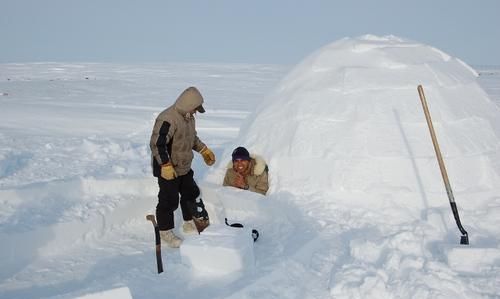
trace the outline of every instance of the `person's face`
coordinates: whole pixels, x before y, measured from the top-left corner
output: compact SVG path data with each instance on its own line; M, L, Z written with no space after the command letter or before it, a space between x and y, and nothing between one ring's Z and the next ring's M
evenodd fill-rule
M249 166L250 162L250 161L247 160L237 159L233 161L233 168L237 173L241 174L245 174Z

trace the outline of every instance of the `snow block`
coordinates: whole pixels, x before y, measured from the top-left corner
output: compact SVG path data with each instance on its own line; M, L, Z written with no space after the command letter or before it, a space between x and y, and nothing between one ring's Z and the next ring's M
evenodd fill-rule
M199 273L215 275L224 275L243 270L253 267L255 262L253 248L253 239L251 235L251 229L230 227L222 224L215 224L208 227L200 234L184 240L180 247L181 261Z
M475 273L484 271L490 269L495 266L500 264L500 248L477 248L464 246L457 248L452 248L449 252L447 256L449 266L453 269L457 271Z

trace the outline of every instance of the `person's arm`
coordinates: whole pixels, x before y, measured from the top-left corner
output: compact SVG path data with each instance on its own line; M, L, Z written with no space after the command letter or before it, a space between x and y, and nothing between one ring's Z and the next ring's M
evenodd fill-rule
M211 150L201 141L197 135L196 129L195 131L193 148L193 150L201 154L203 158L205 163L209 166L213 165L216 161L216 159L215 155L212 150Z
M245 179L240 175L233 170L231 169L227 169L225 177L224 176L223 186L229 186L237 188L242 189L248 190L248 186L245 182Z
M154 125L150 141L150 148L152 152L153 156L159 165L167 164L170 160L168 146L175 130L171 123L165 120L161 119L157 119Z
M199 152L206 147L208 147L200 140L195 131L195 138L193 148L194 151Z
M200 138L197 136L196 125L195 119L192 120L194 123L195 128L194 133L194 142L193 147L192 149L197 152L200 153L200 151L206 147L206 144L202 142Z

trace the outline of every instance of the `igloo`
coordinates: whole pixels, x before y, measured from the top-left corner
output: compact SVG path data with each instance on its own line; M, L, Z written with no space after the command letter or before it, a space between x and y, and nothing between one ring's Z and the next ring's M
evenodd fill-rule
M319 192L333 192L371 198L383 197L389 194L410 195L445 191L417 90L418 84L424 87L435 129L453 187L455 192L474 192L495 189L499 186L500 162L500 146L499 139L500 111L478 84L476 71L461 61L433 47L399 37L366 35L355 38L345 38L325 46L313 53L295 67L260 105L240 132L240 141L253 151L261 153L268 161L271 179L271 190L303 194Z

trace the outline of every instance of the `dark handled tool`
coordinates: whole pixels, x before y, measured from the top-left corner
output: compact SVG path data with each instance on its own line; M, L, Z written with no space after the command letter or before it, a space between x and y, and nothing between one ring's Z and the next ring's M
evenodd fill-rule
M155 234L156 254L157 265L158 273L159 274L163 272L163 268L161 250L161 244L160 231L154 215L147 215L146 218L149 221L151 221L154 227Z
M468 234L462 226L453 194L450 184L445 166L433 126L431 118L424 93L423 87L420 84L417 89L419 93L420 98L423 108L431 136L437 158L446 190L453 214L457 225L459 229L462 234L460 244L465 245L469 244Z

